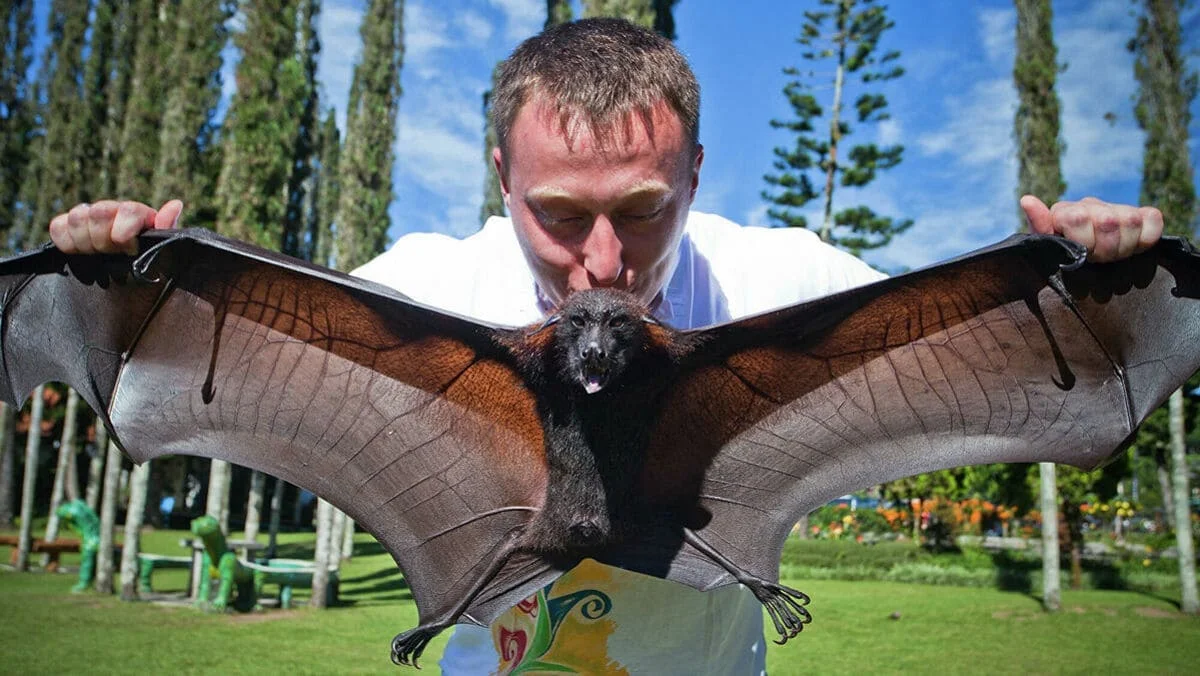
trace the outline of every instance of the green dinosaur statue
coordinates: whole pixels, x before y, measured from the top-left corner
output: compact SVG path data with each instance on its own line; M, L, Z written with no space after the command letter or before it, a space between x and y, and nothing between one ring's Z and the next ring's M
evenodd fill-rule
M246 611L257 607L253 573L239 563L234 552L228 548L225 538L216 519L208 515L195 518L191 523L191 532L200 538L204 545L202 568L196 605L200 607L210 607L214 610L222 611L229 607L234 584L237 584L237 607ZM216 598L209 602L211 580L215 576L219 582Z
M94 580L96 560L100 541L100 522L94 511L83 500L73 500L61 504L56 511L62 525L78 533L81 540L81 560L78 581L71 589L72 593L79 593L88 589Z

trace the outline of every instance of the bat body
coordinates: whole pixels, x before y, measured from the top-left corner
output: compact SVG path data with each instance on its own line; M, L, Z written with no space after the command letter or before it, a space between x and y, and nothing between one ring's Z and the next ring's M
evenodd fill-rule
M134 461L178 453L217 457L279 476L331 500L376 536L405 572L420 612L421 626L396 637L392 659L414 663L430 637L454 622L485 624L586 557L705 590L744 583L764 605L784 641L809 621L803 593L778 585L778 562L786 535L799 517L840 494L908 475L969 463L1050 461L1094 468L1114 455L1153 409L1200 366L1200 257L1182 240L1166 240L1147 253L1116 264L1086 265L1080 247L1046 237L1017 237L950 262L818 300L706 329L678 332L655 322L628 296L613 291L576 294L543 325L518 329L489 326L419 305L390 290L199 231L143 236L141 257L70 257L50 248L0 263L0 389L8 402L19 403L36 384L56 379L79 389Z

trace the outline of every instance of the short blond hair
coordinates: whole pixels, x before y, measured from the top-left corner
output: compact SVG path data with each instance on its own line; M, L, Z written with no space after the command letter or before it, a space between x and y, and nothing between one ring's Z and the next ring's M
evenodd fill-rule
M573 122L582 123L601 144L607 142L636 113L653 133L652 109L664 101L678 117L686 137L695 149L699 135L699 85L686 59L669 39L621 19L597 18L556 25L521 43L499 68L489 111L504 158L509 154L508 140L517 114L534 93L543 94L556 109L562 129L570 141Z

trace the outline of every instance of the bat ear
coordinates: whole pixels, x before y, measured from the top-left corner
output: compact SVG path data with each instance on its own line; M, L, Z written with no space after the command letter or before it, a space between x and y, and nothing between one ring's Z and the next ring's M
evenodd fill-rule
M561 320L561 316L559 313L555 313L547 318L544 322L531 330L527 335L527 337L531 337L556 324Z
M647 313L642 315L641 319L643 323L653 326L662 326L661 322L657 319L651 315Z

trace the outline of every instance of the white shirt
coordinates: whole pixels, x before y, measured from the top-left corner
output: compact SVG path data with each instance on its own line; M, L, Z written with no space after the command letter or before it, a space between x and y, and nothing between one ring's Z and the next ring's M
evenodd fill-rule
M680 257L654 315L678 329L689 329L728 321L875 281L884 277L857 258L827 245L809 230L743 227L714 215L691 212L680 246ZM598 585L614 600L609 624L604 633L609 662L632 673L764 673L765 659L761 606L749 592L737 585L702 593L665 580L619 571L590 562L587 585ZM413 234L401 238L387 251L353 273L398 290L417 301L486 322L514 326L539 322L545 309L509 218L491 217L479 232L462 240L436 234ZM489 629L459 625L447 645L441 664L445 674L495 673L502 664ZM553 585L570 587L575 570ZM596 583L596 572L607 572L609 579Z

